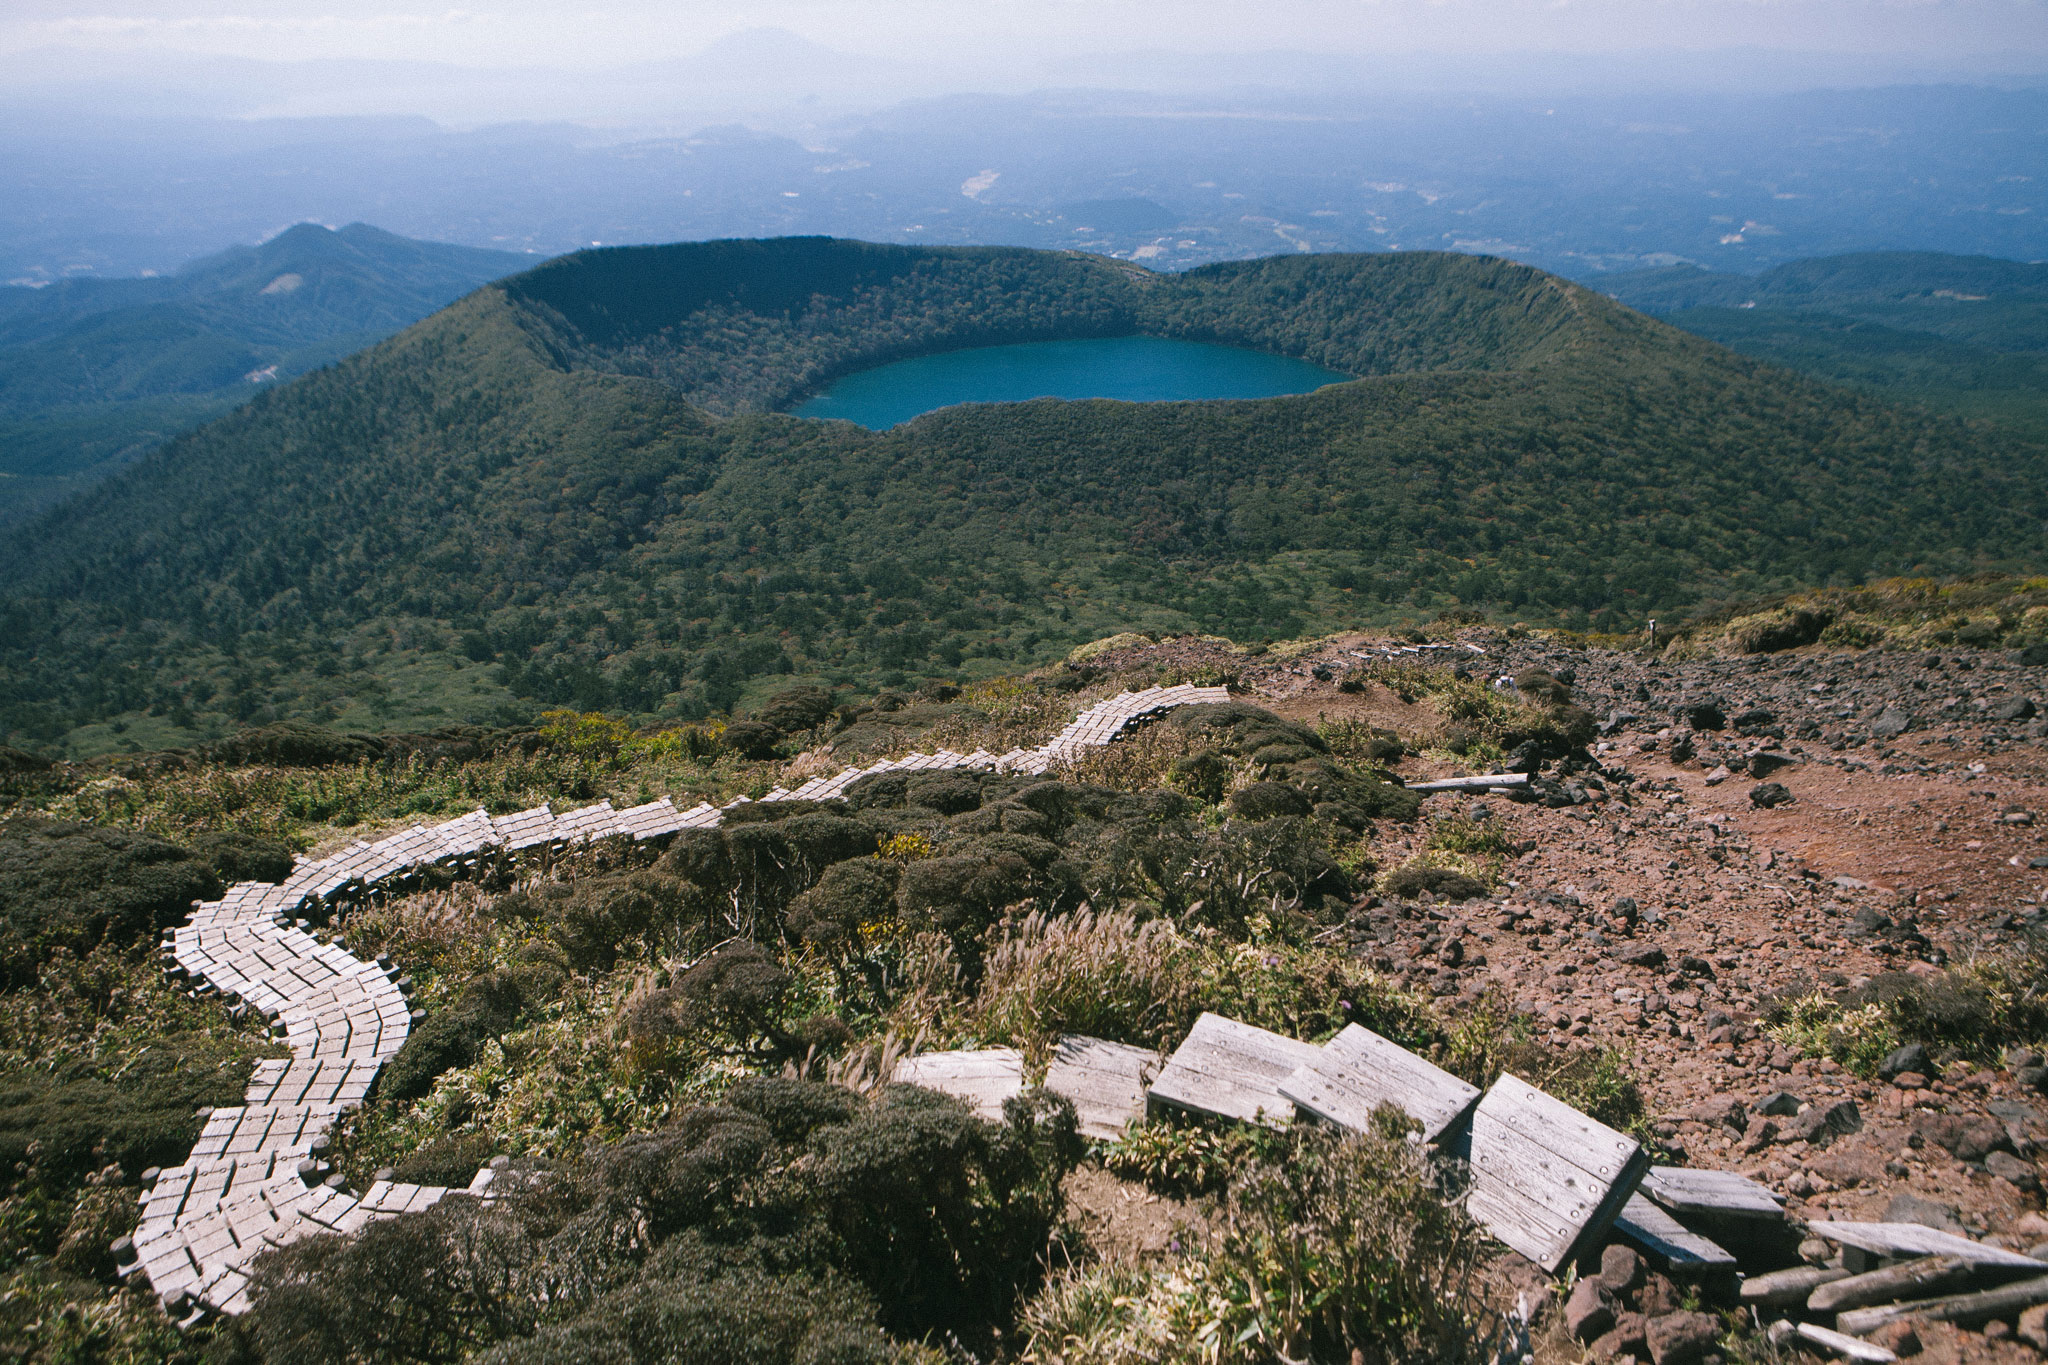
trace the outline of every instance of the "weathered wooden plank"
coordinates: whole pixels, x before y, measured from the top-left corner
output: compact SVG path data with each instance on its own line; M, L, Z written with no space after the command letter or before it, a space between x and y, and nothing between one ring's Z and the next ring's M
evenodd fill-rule
M1211 1013L1203 1013L1151 1086L1148 1099L1198 1112L1279 1127L1293 1120L1293 1107L1277 1086L1320 1051L1313 1045Z
M898 1062L891 1079L897 1082L911 1084L953 1095L968 1102L979 1116L1000 1121L1004 1100L1021 1093L1025 1081L1022 1054L1008 1047L982 1050L935 1052L916 1055Z
M1656 1204L1636 1193L1628 1198L1614 1223L1614 1230L1633 1241L1667 1269L1680 1274L1700 1275L1733 1269L1737 1262L1735 1257L1710 1239L1687 1228Z
M1280 1094L1304 1110L1325 1121L1357 1132L1368 1128L1373 1111L1383 1104L1393 1104L1422 1125L1422 1140L1433 1144L1464 1118L1478 1100L1481 1091L1422 1058L1355 1023L1318 1050L1316 1057L1277 1085Z
M1858 1309L1837 1315L1837 1328L1852 1335L1865 1335L1891 1322L1907 1319L1951 1322L1971 1328L1995 1319L2009 1319L2026 1309L2048 1301L2048 1275L1988 1291Z
M1880 1256L1903 1259L1935 1255L1952 1255L1979 1263L2014 1266L2025 1270L2043 1264L2018 1253L1978 1243L1919 1224L1835 1221L1822 1221L1809 1224L1810 1234Z
M1472 1189L1466 1202L1469 1213L1498 1239L1553 1274L1574 1255L1575 1250L1604 1234L1637 1186L1649 1161L1639 1144L1511 1075L1503 1075L1478 1103L1471 1124Z
M1045 1078L1045 1089L1068 1098L1075 1106L1080 1132L1087 1137L1112 1138L1121 1133L1131 1120L1142 1116L1145 1110L1145 1090L1163 1066L1160 1056L1152 1050L1080 1035L1066 1035L1058 1041Z
M1782 1200L1765 1185L1734 1172L1653 1165L1645 1175L1641 1187L1648 1196L1674 1213L1721 1217L1784 1218Z

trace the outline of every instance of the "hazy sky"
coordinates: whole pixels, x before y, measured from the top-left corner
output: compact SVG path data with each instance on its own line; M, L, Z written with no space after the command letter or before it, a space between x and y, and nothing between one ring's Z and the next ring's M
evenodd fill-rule
M692 54L724 35L755 27L777 27L852 53L955 57L970 64L1136 48L1207 52L1296 48L1324 53L1586 51L1740 48L1894 56L1943 64L1991 55L2003 62L2048 57L2048 0L760 0L608 0L473 0L454 6L405 0L6 0L0 20L0 52L57 45L131 55L164 50L289 60L333 57L416 59L476 66L599 67Z

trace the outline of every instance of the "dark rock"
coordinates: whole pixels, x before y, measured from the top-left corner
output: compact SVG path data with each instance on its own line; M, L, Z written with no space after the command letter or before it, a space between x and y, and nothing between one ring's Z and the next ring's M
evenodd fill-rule
M1924 1075L1932 1074L1934 1069L1926 1049L1922 1044L1912 1043L1895 1050L1881 1062L1878 1073L1881 1079L1889 1081L1903 1073L1914 1072Z
M1985 1156L1984 1165L1990 1174L2022 1191L2031 1192L2039 1187L2038 1177L2032 1164L2008 1152L1994 1149Z
M1610 1330L1615 1325L1615 1309L1611 1298L1596 1278L1579 1281L1566 1301L1563 1312L1564 1324L1568 1333L1577 1341L1589 1342Z
M1724 711L1718 703L1712 700L1702 700L1681 706L1678 713L1694 731L1718 731L1724 729L1727 723Z
M1754 786L1748 794L1753 805L1759 808L1768 809L1791 803L1794 799L1793 795L1782 783L1766 782Z
M1678 1310L1682 1306L1683 1296L1677 1285L1668 1277L1659 1273L1650 1273L1635 1295L1637 1307L1646 1315L1653 1317Z
M1959 1159L1968 1162L1981 1161L1993 1150L2010 1149L2010 1140L2003 1126L1987 1118L1921 1111L1914 1116L1913 1130L1922 1139L1946 1150Z
M1870 734L1879 739L1896 739L1914 727L1915 721L1911 714L1896 706L1888 705L1869 723Z
M2015 1082L2024 1087L2040 1092L2048 1093L2048 1065L2017 1068L2013 1074Z
M1860 1111L1854 1101L1842 1100L1830 1105L1814 1105L1792 1118L1783 1126L1781 1135L1784 1140L1804 1140L1814 1146L1824 1146L1836 1137L1860 1131L1863 1125Z
M1689 734L1680 734L1671 740L1669 751L1671 761L1675 764L1682 764L1692 760L1696 753L1696 743Z
M1752 754L1749 759L1749 770L1752 775L1760 779L1767 778L1773 773L1797 764L1797 760L1785 753L1773 749Z
M1755 1105L1755 1112L1775 1117L1789 1117L1797 1114L1803 1102L1798 1096L1782 1089L1770 1093L1758 1100Z
M1686 1117L1695 1121L1729 1128L1741 1132L1747 1123L1747 1110L1740 1100L1724 1095L1710 1098L1688 1111Z
M1907 1192L1901 1192L1893 1197L1887 1204L1882 1221L1915 1224L1951 1232L1962 1232L1958 1208L1954 1206Z
M1990 720L2003 722L2012 722L2030 719L2036 714L2035 704L2029 698L2019 697L1999 702L1990 707L1986 713Z
M1645 1328L1646 1342L1654 1365L1699 1365L1716 1343L1721 1332L1718 1319L1707 1313L1678 1311L1650 1317Z
M2012 657L2015 662L2024 666L2033 667L2048 666L2048 644L2033 644L2016 651Z
M1589 1345L1588 1352L1592 1359L1598 1361L1615 1360L1625 1356L1639 1358L1647 1354L1647 1319L1639 1313L1625 1311L1617 1314L1614 1327Z
M1663 967L1667 960L1665 950L1653 944L1643 943L1632 943L1621 946L1613 955L1616 960L1626 965L1655 970Z
M1633 1290L1641 1280L1645 1269L1643 1259L1634 1249L1617 1243L1603 1248L1601 1259L1601 1269L1595 1281L1609 1293L1618 1296Z

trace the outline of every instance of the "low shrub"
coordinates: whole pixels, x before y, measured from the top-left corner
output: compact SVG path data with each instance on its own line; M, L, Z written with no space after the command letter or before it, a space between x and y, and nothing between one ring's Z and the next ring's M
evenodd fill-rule
M0 823L0 980L11 987L34 983L37 968L58 947L82 955L104 943L123 946L148 942L165 927L185 920L193 900L218 898L224 888L220 877L204 859L187 849L135 830L100 827L19 815Z
M1020 1327L1027 1341L1025 1360L1080 1365L1146 1360L1175 1365L1247 1365L1272 1359L1452 1363L1487 1359L1498 1322L1483 1308L1473 1279L1481 1242L1458 1202L1438 1187L1429 1161L1392 1119L1350 1141L1312 1130L1297 1130L1282 1156L1253 1163L1232 1185L1217 1232L1203 1250L1151 1267L1105 1266L1069 1271L1026 1307Z
M1168 920L1140 921L1131 914L1083 909L1062 917L1035 912L1005 930L985 954L979 993L967 1011L977 1035L1043 1050L1064 1032L1156 1047L1177 1041L1200 1010L1196 1000L1203 952Z

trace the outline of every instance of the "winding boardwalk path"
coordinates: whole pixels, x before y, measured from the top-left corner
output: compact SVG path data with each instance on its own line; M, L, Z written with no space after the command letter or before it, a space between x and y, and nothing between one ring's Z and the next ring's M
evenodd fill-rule
M232 1009L260 1013L289 1045L292 1057L258 1062L242 1105L208 1111L200 1138L182 1166L144 1174L141 1220L135 1233L113 1247L125 1274L144 1273L170 1312L190 1323L210 1311L235 1315L249 1309L246 1267L263 1250L322 1232L352 1232L372 1220L427 1207L452 1191L381 1180L360 1194L348 1191L320 1159L335 1118L365 1103L378 1070L398 1051L421 1014L407 1000L407 982L390 961L365 962L312 936L299 913L315 905L344 903L425 865L465 865L488 850L515 855L620 835L643 841L720 824L724 811L707 804L683 811L666 799L617 811L608 802L560 814L545 806L498 818L478 810L434 827L420 826L298 866L282 884L236 883L216 902L195 902L191 920L167 933L165 973L192 981L195 995L221 997ZM892 771L967 769L1044 773L1057 761L1112 741L1133 721L1179 706L1227 701L1227 689L1180 686L1125 693L1088 708L1044 746L1002 754L939 752L886 761L768 793L762 800L822 800L840 795L861 776ZM463 1193L487 1195L492 1171L486 1167Z

